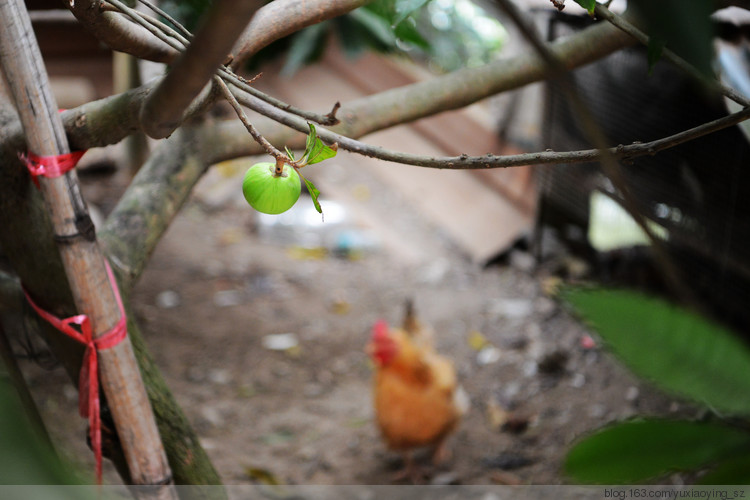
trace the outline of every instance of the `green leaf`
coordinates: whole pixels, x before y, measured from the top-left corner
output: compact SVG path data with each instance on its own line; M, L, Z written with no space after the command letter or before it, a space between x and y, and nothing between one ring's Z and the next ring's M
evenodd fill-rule
M681 421L646 420L620 423L603 429L576 444L569 452L564 463L564 471L574 481L584 483L611 484L632 484L655 478L676 470L691 470L731 455L750 443L750 434L741 430L718 424Z
M318 200L319 194L320 196L320 192L313 183L304 177L302 177L316 209L319 213L323 214L322 208Z
M391 47L395 45L396 39L392 29L383 18L366 9L356 9L350 13L350 17L360 24L362 28L368 31L379 41L387 47Z
M289 148L285 146L285 150L288 157L293 161L295 160L294 154Z
M587 10L589 14L593 14L595 9L596 1L594 0L574 0L575 2L583 8Z
M337 152L336 150L326 145L318 138L315 144L306 161L308 165L311 164L318 163L325 160L336 156Z
M654 67L661 57L664 48L666 43L664 40L654 37L650 37L647 49L648 71L650 75Z
M307 138L305 152L303 156L306 164L315 164L335 156L337 152L336 150L324 144L321 139L317 135L316 128L312 123L308 123L310 128L310 132Z
M607 344L634 373L651 381L661 388L729 413L746 415L750 414L750 349L727 330L697 315L671 305L664 301L633 292L599 289L571 288L563 291L563 298L570 303L578 314L597 330Z
M693 65L706 76L712 76L713 40L715 27L711 19L715 4L712 0L693 0L689 1L681 0L633 0L628 3L628 9L632 7L637 17L645 21L645 30L650 36L663 40L669 48Z
M744 454L745 455L730 458L721 462L709 472L700 478L698 483L705 485L709 484L718 485L750 485L750 455ZM739 495L730 495L738 499ZM749 494L746 498L750 498Z
M305 150L302 157L308 156L312 150L315 144L317 139L317 135L316 128L314 124L308 122L308 124L310 131L307 137L306 142Z
M402 22L411 14L426 4L430 0L397 0L395 4L395 15L392 26L394 27L398 25Z
M285 63L281 71L281 75L288 76L293 75L301 67L306 63L317 59L317 57L322 51L325 45L325 38L327 31L329 22L325 21L321 23L312 25L298 32L292 36Z

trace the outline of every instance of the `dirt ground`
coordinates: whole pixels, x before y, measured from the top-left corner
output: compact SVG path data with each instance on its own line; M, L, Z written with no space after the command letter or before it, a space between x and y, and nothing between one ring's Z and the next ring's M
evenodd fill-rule
M548 272L530 267L530 255L518 250L505 263L484 268L469 261L438 229L424 221L405 198L391 192L365 171L354 169L341 176L342 165L335 163L316 179L323 192L335 183L337 192L349 193L348 203L324 205L327 221L322 225L309 200L302 199L289 223L256 215L240 197L237 165L211 171L163 238L135 291L134 306L146 340L167 381L195 428L226 484L248 484L268 473L284 484L388 484L401 464L399 456L386 450L374 425L371 398L372 370L364 350L373 323L380 318L400 323L405 299L413 299L420 317L436 329L438 349L453 359L472 406L449 443L453 458L431 475L433 484L562 483L561 461L573 440L608 422L641 413L673 413L681 406L639 382L599 347L587 344L587 330L543 291ZM92 457L84 442L86 423L76 415L76 392L59 367L49 372L27 364L23 365L54 437L66 454L90 470ZM111 209L118 182L84 177L86 198L105 213ZM106 480L119 482L107 463Z

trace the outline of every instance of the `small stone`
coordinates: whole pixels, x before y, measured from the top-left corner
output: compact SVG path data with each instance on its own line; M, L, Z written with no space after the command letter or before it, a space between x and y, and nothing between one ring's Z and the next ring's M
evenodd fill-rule
M194 382L203 382L206 378L206 374L203 369L196 366L190 366L187 370L186 377L189 381Z
M201 415L204 420L210 425L214 427L221 427L224 423L224 419L217 407L211 406L206 406L201 409Z
M218 307L229 307L238 305L243 302L243 296L240 290L222 290L214 293L213 300L214 304Z
M580 388L584 386L586 381L586 379L584 375L580 373L576 373L572 378L570 385L575 388Z
M590 407L588 412L590 417L597 419L604 417L606 413L606 407L601 404L595 404Z
M538 373L538 366L536 362L532 361L526 361L522 367L523 375L526 377L532 377Z
M455 472L450 471L435 475L430 482L431 485L439 485L443 486L448 485L454 485L459 484L459 478Z
M505 387L503 391L503 398L507 400L511 400L520 393L521 387L520 383L514 381L509 383Z
M625 396L626 401L633 402L639 397L639 393L640 393L639 389L635 386L632 386L627 389Z
M503 299L494 301L490 306L489 310L490 314L496 317L511 319L519 319L527 317L532 314L534 309L533 302L527 299Z
M336 358L331 365L331 370L335 373L339 375L346 373L349 369L349 365L347 361L341 358Z
M220 385L224 385L228 384L231 380L231 374L229 370L225 369L213 369L208 374L208 380L213 383Z
M65 384L63 387L63 394L66 400L71 401L77 400L79 396L78 392L74 386Z
M532 254L519 250L515 250L510 253L509 258L509 262L510 266L520 271L529 273L533 271L536 265L536 261Z
M486 365L491 364L496 362L500 359L501 355L501 350L493 346L489 345L481 349L477 354L477 363L481 365Z
M296 334L292 333L283 333L279 334L274 334L263 336L262 344L266 349L278 351L283 351L294 348L299 347L299 340Z
M314 383L310 383L305 386L303 392L306 397L313 398L317 397L323 394L325 388L320 384Z
M164 290L157 295L156 300L156 304L159 308L164 309L168 309L176 307L181 304L181 300L180 295L176 292L172 290Z

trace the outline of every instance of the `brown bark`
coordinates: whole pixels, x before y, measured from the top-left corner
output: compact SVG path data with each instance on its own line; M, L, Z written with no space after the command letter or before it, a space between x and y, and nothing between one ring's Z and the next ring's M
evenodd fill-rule
M244 31L232 50L234 57L232 68L240 68L247 59L272 42L309 26L347 13L368 3L373 0L277 0L262 7Z
M102 10L102 0L76 0L70 9L78 20L98 39L113 50L128 53L138 58L158 62L169 63L179 55L178 51L155 37L144 28L133 23L120 13ZM69 5L67 0L64 4Z
M25 286L43 307L61 317L71 316L77 312L58 251L54 243L52 230L40 194L34 187L15 153L24 149L23 140L4 140L0 132L0 143L7 147L0 150L0 247ZM166 385L147 349L132 314L128 314L128 334L133 346L147 390L176 484L190 484L221 485L221 480L200 444L196 434ZM72 381L76 382L83 352L81 345L61 334L44 321L39 321L39 331L56 356L63 364ZM7 107L0 106L0 131L5 130L4 123L17 123L16 113L9 113ZM128 310L128 278L118 273L117 261L113 259L113 267L118 275L125 305ZM21 293L17 285L4 281L2 297L17 296ZM122 457L114 456L112 461L127 478L127 467ZM103 235L99 239L106 245L107 236Z
M156 138L164 138L173 132L182 121L183 113L211 79L217 70L227 58L232 46L253 15L264 3L260 0L220 0L213 5L204 22L185 51L175 62L170 71L150 94L145 103L141 112L141 123L147 135Z
M103 336L119 322L121 315L105 267L105 262L96 242L95 232L79 189L74 170L60 177L40 179L41 188L77 311L88 316L95 337ZM19 0L0 3L0 11L3 27L0 33L0 61L23 125L29 150L40 156L59 156L70 151L54 98L51 93L47 77L26 10ZM131 479L137 484L165 485L152 491L152 498L172 498L174 491L166 486L171 480L171 474L135 360L130 342L127 336L124 341L99 353L99 370L102 388L107 396L129 467Z

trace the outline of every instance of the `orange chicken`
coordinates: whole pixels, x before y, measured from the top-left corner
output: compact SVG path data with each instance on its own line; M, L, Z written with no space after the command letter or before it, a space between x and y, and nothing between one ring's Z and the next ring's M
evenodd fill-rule
M457 383L455 370L451 361L435 352L429 332L418 324L411 308L408 304L403 329L390 329L385 321L379 321L374 325L372 338L368 350L375 364L374 391L374 401L377 424L388 447L404 454L405 468L398 476L417 480L416 472L411 453L415 448L434 447L433 462L438 463L448 457L444 445L445 439L456 428L461 416L468 408L468 399Z

